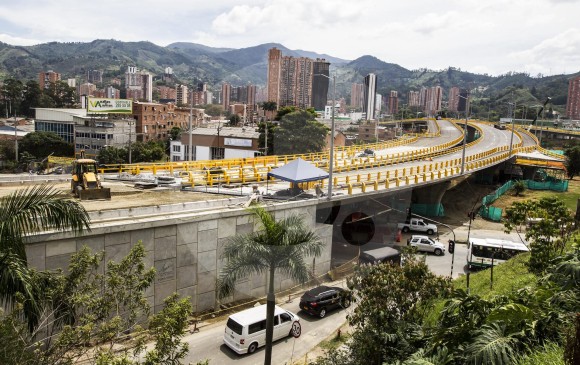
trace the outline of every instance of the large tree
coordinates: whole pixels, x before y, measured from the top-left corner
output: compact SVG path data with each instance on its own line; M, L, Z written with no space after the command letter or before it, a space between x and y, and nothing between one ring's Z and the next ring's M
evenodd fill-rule
M45 158L51 154L55 156L70 157L74 155L74 146L70 143L68 143L54 132L37 131L39 132L35 132L29 133L19 141L19 153L28 152L39 161Z
M223 298L229 295L234 291L236 282L240 279L253 274L268 274L267 311L266 338L265 365L271 364L273 332L273 323L275 304L274 279L277 271L284 274L297 282L306 282L311 276L304 258L320 256L324 244L314 233L306 227L302 217L293 215L278 221L262 207L256 207L251 210L262 226L260 230L252 233L234 236L224 248L222 258L227 259L226 264L221 273L218 284L219 296Z
M0 93L3 103L2 114L4 114L8 117L20 115L20 105L22 98L24 87L20 80L12 79L5 79L0 89Z
M141 242L137 242L125 257L116 262L103 262L104 252L91 253L86 246L73 255L66 274L59 272L50 272L48 280L50 284L43 293L44 302L41 325L33 333L27 330L20 319L18 308L9 315L0 317L0 363L4 365L70 365L80 362L93 365L115 364L120 365L136 365L179 364L188 352L188 345L181 341L186 331L192 308L189 298L179 299L176 293L165 299L163 308L150 318L151 308L144 291L154 282L155 269L146 267L144 260L146 252Z
M82 232L90 228L90 222L88 214L82 205L75 201L63 197L58 190L49 185L39 185L18 191L0 198L0 303L11 307L15 304L17 293L25 297L24 315L27 317L29 326L33 327L37 324L39 305L37 299L39 288L32 285L30 272L27 266L27 262L25 246L25 237L36 232L47 230Z
M386 263L369 266L365 265L358 267L353 278L349 280L349 288L353 290L358 301L353 313L349 317L349 323L354 329L349 347L353 363L377 364L392 363L396 360L404 359L421 346L420 331L423 317L433 299L446 295L451 289L450 279L437 276L431 272L425 263L412 255L405 255L403 266Z
M279 155L290 154L298 154L316 152L321 152L324 148L326 144L326 138L328 134L328 128L321 123L315 120L311 113L301 110L284 115L278 126L274 128L274 141L276 148L275 153Z
M567 159L565 163L568 177L571 179L575 176L580 174L580 146L577 145L572 148L570 148L565 151L565 155Z
M539 200L528 200L521 202L516 202L507 208L503 222L507 233L514 229L520 230L522 226L528 224L528 218L540 219L537 223L530 225L526 230L525 236L531 247L531 255L529 263L530 271L542 275L549 266L554 258L561 255L568 240L574 228L572 212L568 210L563 201L553 196L544 197Z

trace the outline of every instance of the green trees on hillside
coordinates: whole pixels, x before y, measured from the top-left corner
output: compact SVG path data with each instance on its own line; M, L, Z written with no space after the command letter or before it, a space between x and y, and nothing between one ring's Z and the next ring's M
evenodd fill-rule
M533 359L558 357L556 364L576 364L580 362L580 232L572 233L571 215L560 200L553 198L543 198L538 201L515 204L509 208L505 227L513 229L526 222L526 217L544 217L543 222L528 228L526 236L532 245L531 255L522 254L495 269L506 287L505 294L484 293L480 295L456 288L450 295L448 283L443 279L434 277L423 264L412 258L404 260L402 267L385 264L361 267L348 283L359 303L348 317L349 325L353 328L352 335L338 351L333 351L315 361L316 365L385 364L414 365L488 364L501 365L535 363L526 360L526 355L533 352ZM528 270L537 275L529 275L532 281L524 285L516 279L505 276ZM472 284L482 276L488 277L489 273L485 271L471 276ZM544 357L537 353L539 349L546 349L551 353ZM448 296L434 304L432 300ZM542 247L548 246L548 254ZM565 243L570 250L566 253Z

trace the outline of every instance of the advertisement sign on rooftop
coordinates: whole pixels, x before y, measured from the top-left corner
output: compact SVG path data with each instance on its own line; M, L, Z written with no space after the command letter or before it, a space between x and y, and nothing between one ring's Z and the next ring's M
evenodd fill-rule
M87 113L115 113L132 114L132 100L126 99L117 99L99 98L95 98L89 97L88 100Z

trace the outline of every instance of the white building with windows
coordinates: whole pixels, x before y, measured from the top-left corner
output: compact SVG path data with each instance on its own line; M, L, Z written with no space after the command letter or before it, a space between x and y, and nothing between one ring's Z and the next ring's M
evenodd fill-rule
M258 143L259 133L256 128L228 127L215 126L206 128L197 128L192 130L192 139L193 151L192 160L207 160L235 158L252 158L260 154ZM185 161L189 160L189 133L186 131L182 133L180 140L170 142L170 157L171 161Z

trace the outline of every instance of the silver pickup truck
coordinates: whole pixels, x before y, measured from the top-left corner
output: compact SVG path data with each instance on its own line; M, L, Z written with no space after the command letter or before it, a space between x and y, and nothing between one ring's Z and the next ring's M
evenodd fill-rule
M406 233L410 231L423 232L430 235L437 233L437 226L433 224L426 223L421 219L416 218L412 218L404 223L398 223L398 229L399 229Z

